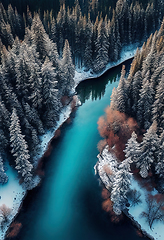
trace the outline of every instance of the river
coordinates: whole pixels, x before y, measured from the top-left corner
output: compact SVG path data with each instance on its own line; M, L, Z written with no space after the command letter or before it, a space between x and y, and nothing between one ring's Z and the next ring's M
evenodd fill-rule
M110 70L101 77L97 79L87 80L80 83L76 90L81 100L82 104L71 116L71 122L62 126L61 136L53 141L53 149L49 157L45 158L44 167L45 175L40 186L29 192L23 204L21 211L15 221L22 222L22 227L20 233L15 239L26 240L126 240L140 240L141 238L136 234L136 230L132 225L128 219L124 220L121 224L116 225L110 222L109 215L102 210L101 188L95 175L93 168L97 160L96 156L98 155L97 144L101 138L97 129L97 122L99 117L104 114L104 110L110 103L110 98L113 88L117 87L121 69L121 65ZM126 69L129 69L131 61L125 61Z

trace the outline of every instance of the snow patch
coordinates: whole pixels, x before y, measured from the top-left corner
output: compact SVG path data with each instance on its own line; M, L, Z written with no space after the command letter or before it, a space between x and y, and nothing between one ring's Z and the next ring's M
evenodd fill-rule
M107 189L111 189L110 188L112 184L112 174L111 176L106 173L106 167L108 166L113 174L117 169L118 163L114 156L108 151L108 146L106 146L102 153L97 156L99 160L95 166L94 165L95 173L96 174L98 172L100 178L102 182L103 182Z
M11 212L8 218L8 221L6 225L4 225L4 228L0 230L0 239L4 239L6 231L7 231L8 227L13 220L18 211L19 208L23 198L24 197L26 192L24 191L22 187L19 183L19 181L17 177L17 172L11 167L7 164L8 171L7 169L6 173L7 175L9 180L8 181L5 185L0 185L0 206L2 206L4 204L9 208L11 209ZM1 216L0 219L0 223L1 225L3 219Z
M152 228L151 230L150 227L146 221L146 218L141 217L141 213L144 211L146 212L147 207L146 198L148 194L154 195L158 193L156 189L152 190L154 191L149 192L144 188L141 187L133 177L131 188L132 189L136 189L139 193L140 191L141 196L140 198L142 202L139 204L135 206L130 206L129 209L129 213L134 219L136 221L141 225L141 229L152 236L155 240L163 240L164 238L164 233L163 229L164 227L164 223L160 222L161 221L155 222L153 223Z

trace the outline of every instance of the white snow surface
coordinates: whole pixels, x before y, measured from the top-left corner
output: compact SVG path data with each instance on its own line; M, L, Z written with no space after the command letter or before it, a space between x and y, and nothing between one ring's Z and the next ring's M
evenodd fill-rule
M108 150L108 146L106 146L101 154L98 154L98 159L99 159L97 163L94 167L96 175L98 171L98 173L100 178L102 182L103 182L107 189L110 189L112 181L112 174L111 176L106 174L105 167L108 166L109 166L111 171L114 173L117 168L118 164L116 159L115 158Z
M75 83L75 87L82 81L88 79L96 78L101 76L102 75L108 70L114 67L131 58L134 57L135 54L138 46L136 45L138 44L131 44L131 45L123 47L121 51L120 57L121 56L119 60L115 62L110 62L107 64L105 69L100 73L93 73L90 69L89 71L85 71L85 68L76 68L75 73L74 79Z
M37 159L38 159L43 156L43 155L47 149L48 145L50 141L54 136L55 132L62 124L64 122L68 119L70 115L72 110L71 107L71 102L69 105L63 108L60 114L60 118L58 122L57 123L56 127L50 131L48 131L42 136L41 137L41 150L39 154L37 155Z
M129 209L129 213L140 225L142 230L143 230L153 237L156 240L163 240L164 238L164 223L159 221L154 221L154 222L151 230L146 220L146 218L140 216L143 211L147 212L146 211L147 202L146 204L146 198L148 194L153 195L158 194L157 190L155 188L153 191L149 192L144 188L143 189L133 177L131 189L135 189L141 193L141 198L140 198L142 202L139 204L135 206L130 206Z
M153 195L158 194L158 191L154 188L153 191L149 191L145 188L140 185L138 181L132 175L132 179L130 188L134 190L136 190L141 193L141 198L140 196L141 203L138 203L140 204L134 206L130 206L128 211L132 218L140 224L142 232L143 231L144 231L156 240L164 240L164 223L159 221L158 222L154 221L154 222L151 230L146 220L146 218L142 217L141 218L141 214L144 210L146 212L147 207L146 198L148 194ZM109 166L113 171L113 173L116 166L117 166L116 159L109 151L108 153L108 147L105 147L105 148L102 153L98 155L98 161L95 166L94 168L95 170L95 174L97 174L97 171L101 180L105 185L108 190L110 186L110 182L105 171L104 170L104 166Z
M22 186L19 183L19 179L17 178L17 174L15 170L13 169L8 165L7 166L8 168L7 172L6 172L9 180L7 181L9 182L4 185L0 185L0 205L1 207L4 203L7 207L11 208L11 214L10 214L8 223L4 226L3 231L0 227L0 240L3 240L7 231L9 226L18 212L23 199L26 194L26 190L24 190ZM116 62L109 63L106 67L104 71L98 74L94 74L90 72L92 71L85 72L84 69L78 69L76 68L74 80L75 82L75 86L72 92L74 92L75 87L82 81L86 79L99 77L100 76L109 69L120 64L120 63L125 61L134 56L135 53L137 48L137 45L130 45L130 46L123 48L121 52L121 58ZM37 160L42 157L48 146L48 144L54 135L55 132L59 127L69 116L71 112L71 104L62 109L59 120L56 127L50 131L47 131L41 138L41 150L39 154L34 158L37 159ZM78 99L77 100L77 105L81 105ZM1 215L0 214L0 224L2 220Z
M9 216L9 222L4 227L3 232L1 228L0 232L0 239L4 239L4 237L9 225L13 220L13 219L17 213L20 206L22 200L25 195L26 192L24 191L22 187L19 183L19 180L18 180L16 171L11 167L7 164L8 171L7 169L6 173L9 178L8 182L4 185L0 185L0 206L2 206L4 204L9 208L11 209L11 212ZM2 221L2 216L1 218L0 216L0 225ZM1 216L1 213L0 215Z

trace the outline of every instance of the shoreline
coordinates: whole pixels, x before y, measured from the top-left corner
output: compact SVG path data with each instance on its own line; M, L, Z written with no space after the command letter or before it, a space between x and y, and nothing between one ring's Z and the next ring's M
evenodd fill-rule
M149 225L145 225L143 218L140 219L142 220L137 220L135 212L139 213L139 214L146 210L143 208L145 199L144 197L151 193L156 194L156 193L155 189L150 192L145 191L143 187L141 187L135 179L136 178L132 178L131 189L135 190L140 191L141 195L141 203L137 205L133 206L133 205L128 207L122 211L125 216L129 218L132 223L142 234L144 236L151 240L160 239L162 238L157 236L160 234L156 235L159 229L155 229L155 225L153 228L153 232L149 227ZM105 166L109 166L109 167L113 173L117 167L118 163L115 157L112 153L108 151L108 145L106 145L102 152L97 155L98 160L97 161L94 167L95 173L95 174L100 182L100 186L103 188L104 186L109 192L111 191L112 183L112 176L108 175L104 167Z
M67 120L72 112L71 105L75 97L76 101L76 105L74 106L80 106L80 104L77 95L73 94L72 100L68 105L63 108L60 114L60 118L58 122L56 127L42 136L41 139L42 143L41 144L42 150L36 158L38 164L50 150L49 148L51 147L51 142L55 136L56 131L60 129L60 128ZM74 79L75 81L75 86L73 90L75 90L75 89L79 83L88 79L98 78L104 74L109 70L117 66L118 66L124 62L133 58L136 50L138 48L134 47L133 48L126 52L130 54L127 56L125 51L122 52L126 56L122 56L119 61L112 63L107 64L106 68L100 73L98 74L91 74L90 71L86 72L82 71L78 73L76 70ZM24 196L20 199L18 208L15 212L17 213L13 216L12 216L10 221L7 225L5 230L1 235L1 239L5 239L7 234L9 233L11 224L13 223L15 219L18 215L22 207L23 202L28 194L28 190L24 190ZM38 183L33 189L37 187L40 182L40 180Z

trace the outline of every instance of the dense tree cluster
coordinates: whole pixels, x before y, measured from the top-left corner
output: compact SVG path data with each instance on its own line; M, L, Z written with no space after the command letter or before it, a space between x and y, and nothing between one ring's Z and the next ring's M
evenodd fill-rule
M87 69L91 69L96 72L102 71L109 61L115 61L119 59L121 50L123 46L133 43L139 43L147 38L150 33L155 31L159 27L164 11L164 5L161 0L146 1L143 5L139 1L122 0L114 1L113 8L109 6L109 2L105 0L105 9L102 1L85 1L85 3L77 0L74 4L68 5L67 1L61 1L60 9L58 12L50 11L39 12L38 18L41 18L45 30L49 37L57 46L57 50L61 58L66 38L70 44L74 64L79 67L84 67ZM14 10L10 4L6 11L1 3L0 5L0 13L1 17L0 22L0 36L3 44L7 47L12 46L16 35L23 40L25 32L34 30L38 31L36 26L31 26L33 21L37 20L35 11L32 14L27 6L26 14L22 16L18 14L16 9ZM39 51L39 41L36 50ZM45 53L47 52L40 52L40 56ZM38 40L37 35L35 40Z
M127 200L130 195L130 181L131 169L139 169L139 174L143 179L153 176L161 187L164 180L164 101L164 77L163 79L164 71L164 21L163 21L159 30L152 34L151 34L146 43L143 44L142 48L137 50L136 54L130 68L129 74L126 78L125 66L123 66L118 87L114 89L111 98L111 104L108 108L119 116L120 115L119 122L125 115L124 123L136 120L137 122L136 129L129 128L126 130L124 139L128 136L123 152L125 153L124 160L120 158L116 155L120 162L117 171L112 172L112 183L110 187L111 197L114 212L119 215L126 208ZM98 123L101 136L106 138L106 143L113 154L113 152L117 151L117 138L113 145L108 140L110 136L109 133L111 117L115 119L111 126L117 125L117 118L112 116L115 114L107 114L107 109L105 118L100 118ZM120 137L116 131L112 138L114 140L118 136L120 140ZM131 138L128 132L128 130L132 130Z
M6 152L10 151L12 156L11 161L18 173L27 188L30 188L35 174L35 165L34 158L39 150L40 136L48 129L55 127L57 121L62 107L61 98L64 95L70 95L74 84L73 78L75 69L72 60L71 52L68 40L65 40L65 45L62 52L64 57L59 58L56 44L51 40L46 32L38 14L36 14L31 21L31 26L25 29L24 41L21 41L18 36L13 34L13 30L11 29L10 34L11 38L2 38L1 45L0 85L0 128L1 136L0 147L2 159ZM0 182L4 183L7 181L7 177L4 171L3 162L1 158L0 165ZM16 24L12 29L17 29ZM8 44L8 48L4 46ZM8 14L7 20L10 15ZM2 44L3 41L5 45Z
M163 21L159 30L152 34L140 50L138 49L131 66L129 74L127 78L125 76L125 69L123 68L119 84L117 88L113 90L113 93L111 97L111 108L120 112L136 119L141 131L139 133L143 132L142 138L134 132L132 133L131 137L127 142L125 150L125 159L120 166L124 163L128 166L131 164L137 168L142 178L146 178L153 175L158 181L163 182L164 178L164 101L164 77L163 79L164 71L164 21ZM113 198L112 193L117 187L119 190L119 181L122 177L116 172L113 182L113 185L111 193L111 197L114 204L113 206L115 213L115 206L117 206L122 197L118 195L118 191ZM121 188L126 189L126 184ZM130 173L130 167L129 169L129 175ZM119 206L118 209L122 209Z
M39 138L46 130L54 127L59 117L62 104L60 100L63 95L70 95L72 89L74 85L74 79L75 67L98 72L102 71L110 61L118 61L122 47L129 44L143 41L150 32L154 32L159 26L164 12L164 5L161 0L156 0L149 1L142 5L141 2L126 0L113 1L113 7L109 7L107 1L97 0L85 1L77 0L74 4L64 1L60 1L60 9L58 12L54 11L30 11L29 6L24 13L19 10L19 15L16 9L10 4L4 8L0 2L0 106L0 148L2 159L6 152L10 152L12 156L11 161L17 170L21 178L28 187L33 178L35 170L34 156L38 153ZM4 174L3 161L1 167L2 182L6 182L6 175ZM126 82L123 70L122 75L122 84L126 90ZM142 123L142 100L138 117ZM127 98L122 103L122 112L125 104L131 104ZM151 109L152 97L147 102ZM119 98L121 102L121 95L123 92L120 87ZM157 51L161 51L161 46L159 41ZM150 91L151 96L156 98L154 92ZM105 2L107 9L102 10ZM150 70L146 73L147 79L149 76ZM157 84L155 75L153 84ZM133 86L137 88L140 82ZM153 62L150 56L149 62ZM128 89L125 95L128 96ZM159 89L158 94L162 94ZM143 124L149 125L149 122ZM151 41L155 41L153 37ZM140 96L140 93L135 97Z

